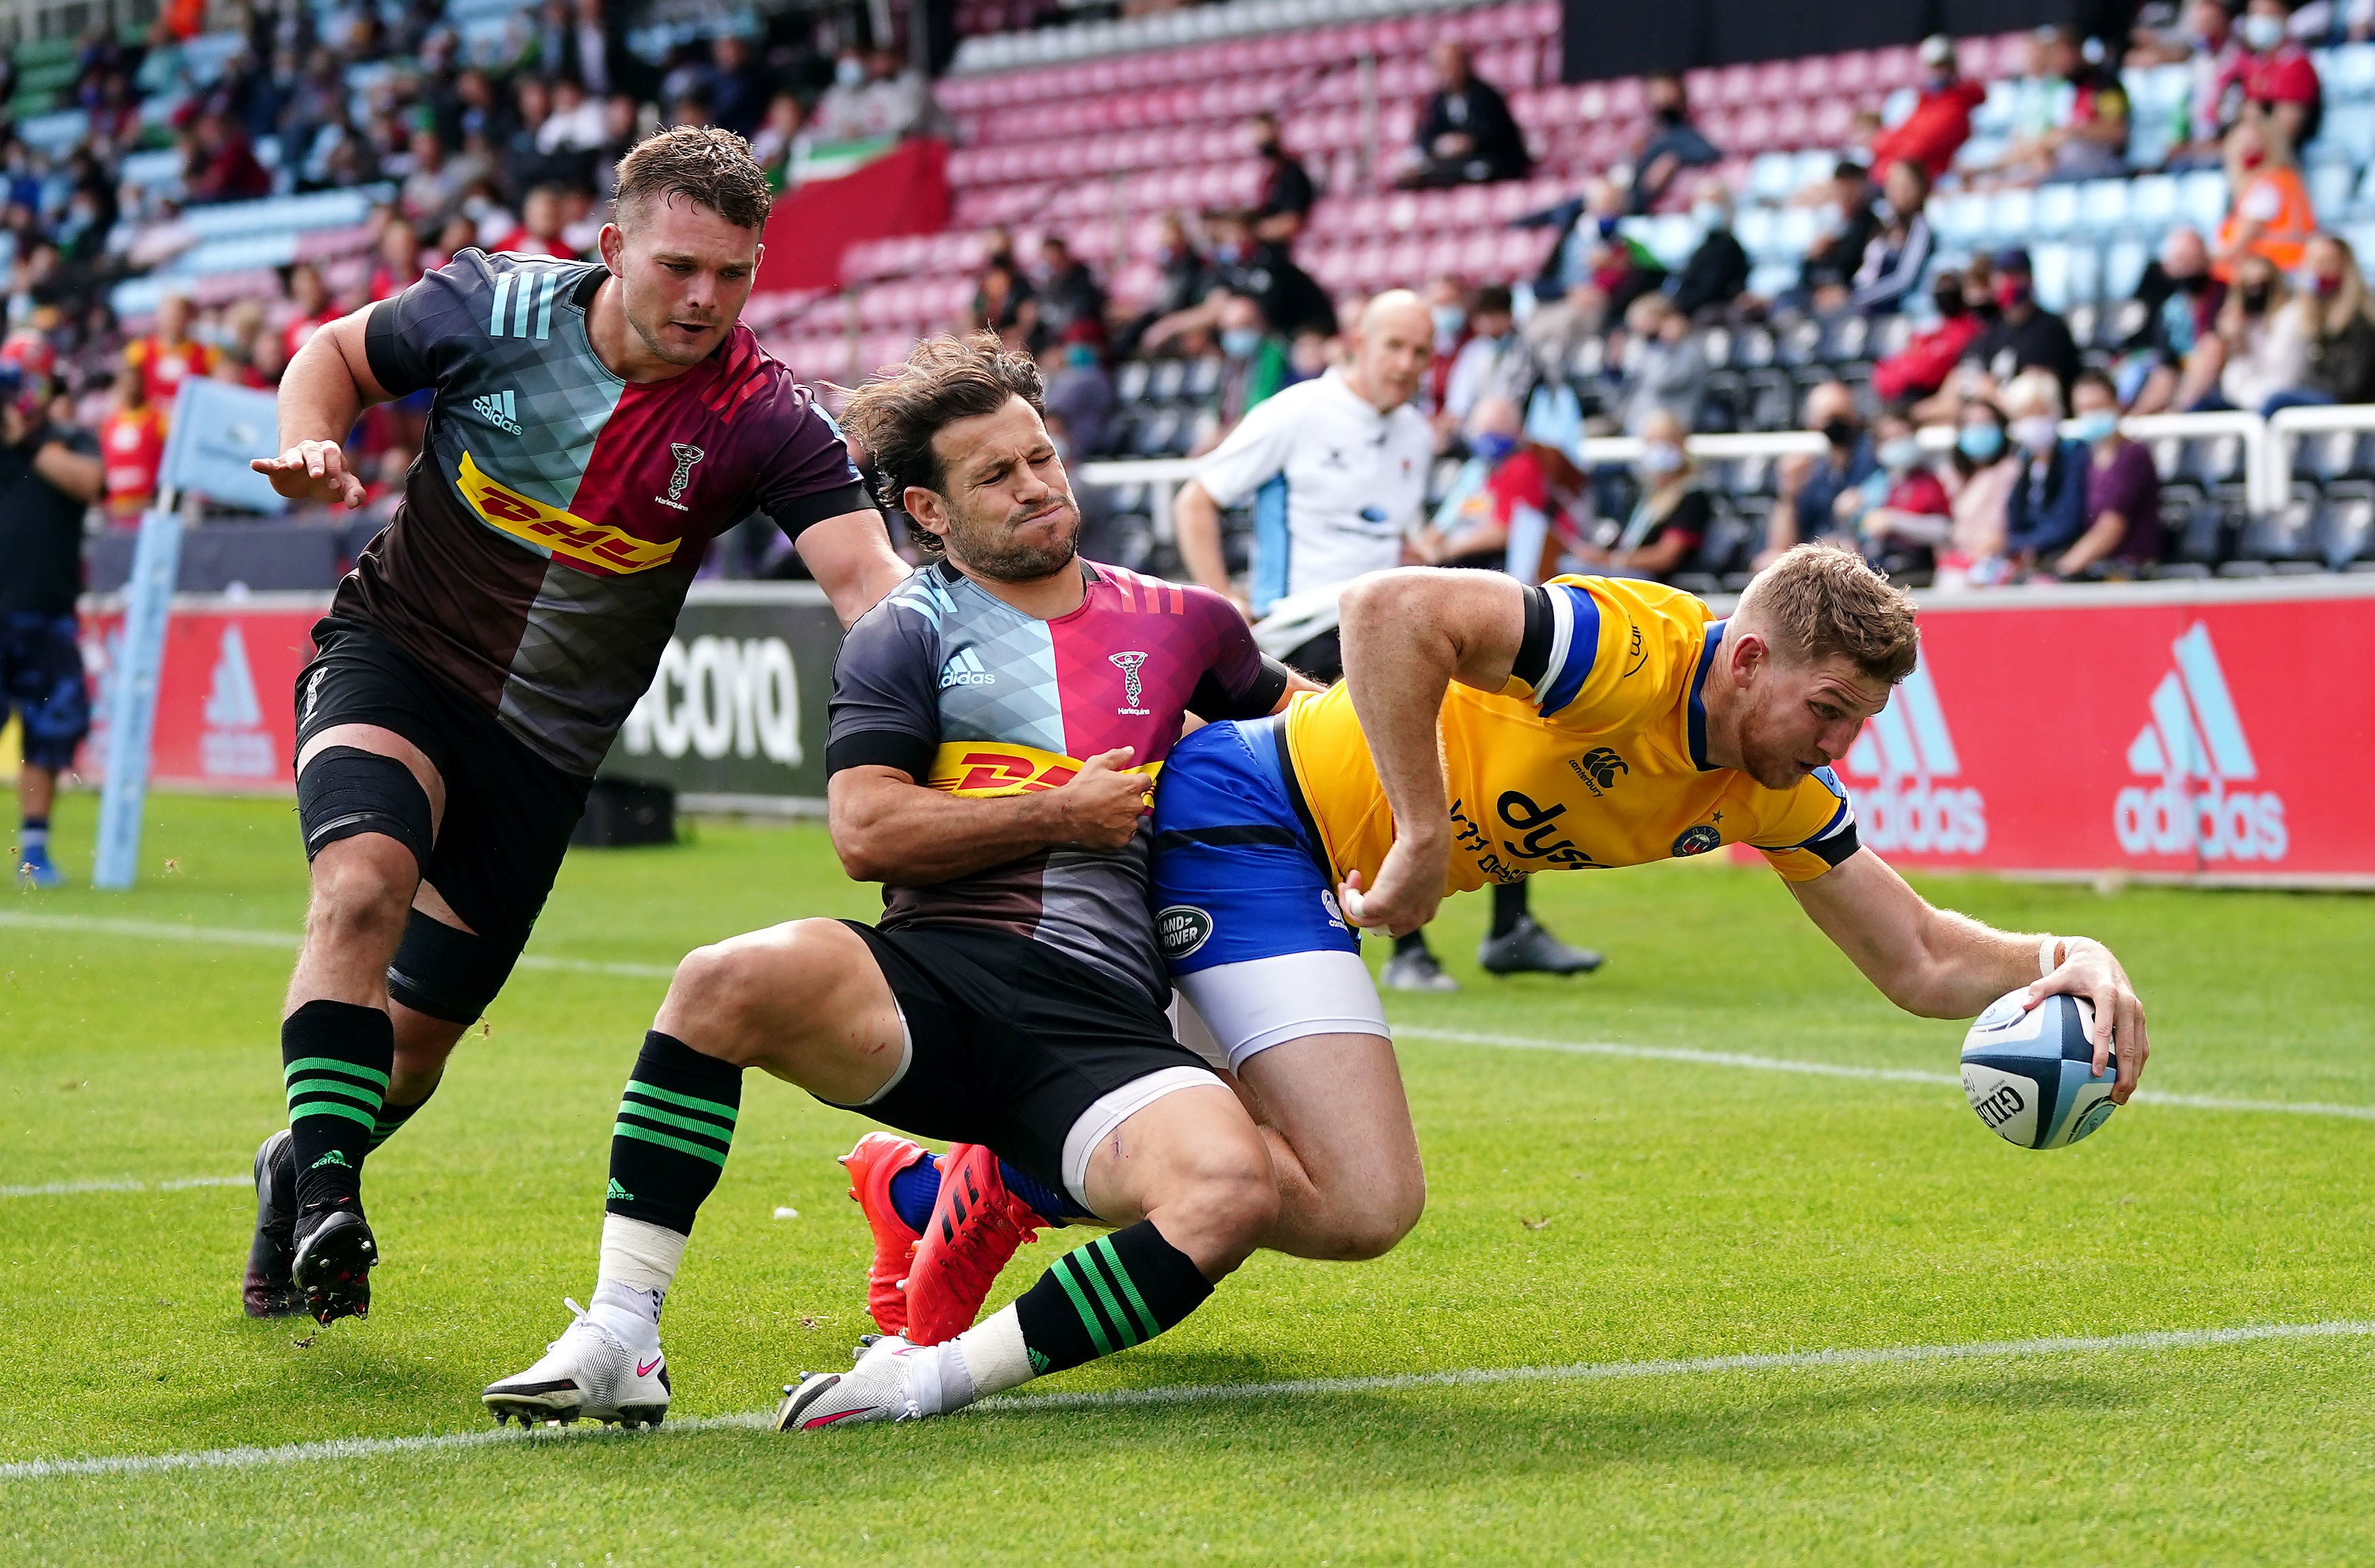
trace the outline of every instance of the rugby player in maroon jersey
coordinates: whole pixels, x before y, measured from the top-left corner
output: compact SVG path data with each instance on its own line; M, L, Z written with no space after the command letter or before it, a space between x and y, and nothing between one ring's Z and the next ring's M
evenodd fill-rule
M425 441L395 517L341 584L297 686L299 812L313 882L304 940L285 1001L281 1050L291 1123L257 1151L258 1216L242 1291L250 1315L361 1315L378 1251L359 1196L363 1158L430 1097L458 1039L501 989L528 936L613 734L648 685L705 548L716 533L762 510L790 536L845 623L908 576L831 419L738 319L757 273L771 194L739 136L695 126L646 139L620 162L615 215L588 264L467 250L396 297L323 327L289 365L278 399L281 455L254 465L289 499L357 507L364 494L340 444L366 406L433 388Z

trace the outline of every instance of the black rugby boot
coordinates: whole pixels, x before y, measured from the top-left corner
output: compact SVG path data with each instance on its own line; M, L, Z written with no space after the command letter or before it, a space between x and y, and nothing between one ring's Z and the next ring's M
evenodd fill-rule
M257 1149L254 1163L256 1201L256 1219L242 1287L243 1310L250 1318L275 1318L303 1315L306 1309L291 1276L297 1208L295 1167L291 1133L284 1128L270 1135Z
M325 1326L345 1316L367 1317L370 1304L369 1271L378 1261L375 1239L362 1214L351 1207L309 1206L298 1216L291 1277L302 1298L304 1310Z

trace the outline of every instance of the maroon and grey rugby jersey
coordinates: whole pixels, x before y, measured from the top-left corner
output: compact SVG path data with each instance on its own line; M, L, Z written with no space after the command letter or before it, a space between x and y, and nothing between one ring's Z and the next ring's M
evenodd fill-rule
M1223 595L1082 560L1085 603L1053 621L1027 616L941 561L922 568L856 622L836 658L829 731L828 771L882 764L955 796L1005 796L1061 787L1088 758L1126 746L1134 768L1158 767L1180 736L1186 713L1209 720L1260 716L1274 709L1289 680L1285 668L1260 656L1244 619ZM1117 852L1063 846L928 887L886 886L882 930L931 923L981 925L1028 937L1134 985L1159 1003L1170 993L1147 904L1150 831L1143 819L1132 843Z
M371 371L392 395L435 389L423 451L408 474L403 503L338 589L332 612L369 622L434 674L477 700L531 750L572 774L591 774L652 676L711 537L759 511L793 536L812 523L870 506L833 422L739 322L704 361L669 381L630 385L606 369L588 341L586 312L605 267L468 249L373 312L365 336Z

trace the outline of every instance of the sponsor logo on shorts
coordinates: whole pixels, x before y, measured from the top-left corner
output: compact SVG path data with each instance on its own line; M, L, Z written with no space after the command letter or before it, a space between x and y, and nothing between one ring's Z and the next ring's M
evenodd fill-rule
M1674 840L1671 851L1672 855L1679 857L1699 855L1719 847L1721 841L1720 831L1709 824L1698 824L1686 830Z
M1213 922L1208 912L1193 906L1173 905L1158 911L1155 917L1157 937L1162 952L1166 959L1176 961L1191 955L1203 946L1212 933Z
M1323 889L1318 895L1329 924L1341 929L1350 929L1335 896L1332 892Z

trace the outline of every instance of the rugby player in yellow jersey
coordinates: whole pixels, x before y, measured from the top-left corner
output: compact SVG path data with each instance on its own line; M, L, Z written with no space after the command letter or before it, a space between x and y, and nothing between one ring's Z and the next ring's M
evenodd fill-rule
M1756 579L1728 620L1688 594L1639 581L1568 577L1534 588L1492 573L1410 568L1360 578L1341 597L1346 679L1270 718L1208 725L1175 749L1156 793L1152 879L1158 936L1174 979L1262 1121L1287 1210L1303 1218L1263 1243L1309 1257L1363 1258L1386 1252L1418 1220L1424 1175L1382 1010L1352 925L1407 931L1429 921L1445 895L1543 871L1633 866L1745 843L1761 850L1813 920L1893 1003L1922 1017L1966 1018L2027 982L2032 1003L2056 992L2089 997L2097 1009L2097 1069L2117 1055L2116 1102L2132 1095L2148 1050L2142 1008L2113 954L2091 938L2004 933L1928 903L1857 838L1852 807L1830 769L1916 664L1914 605L1852 552L1799 546Z

